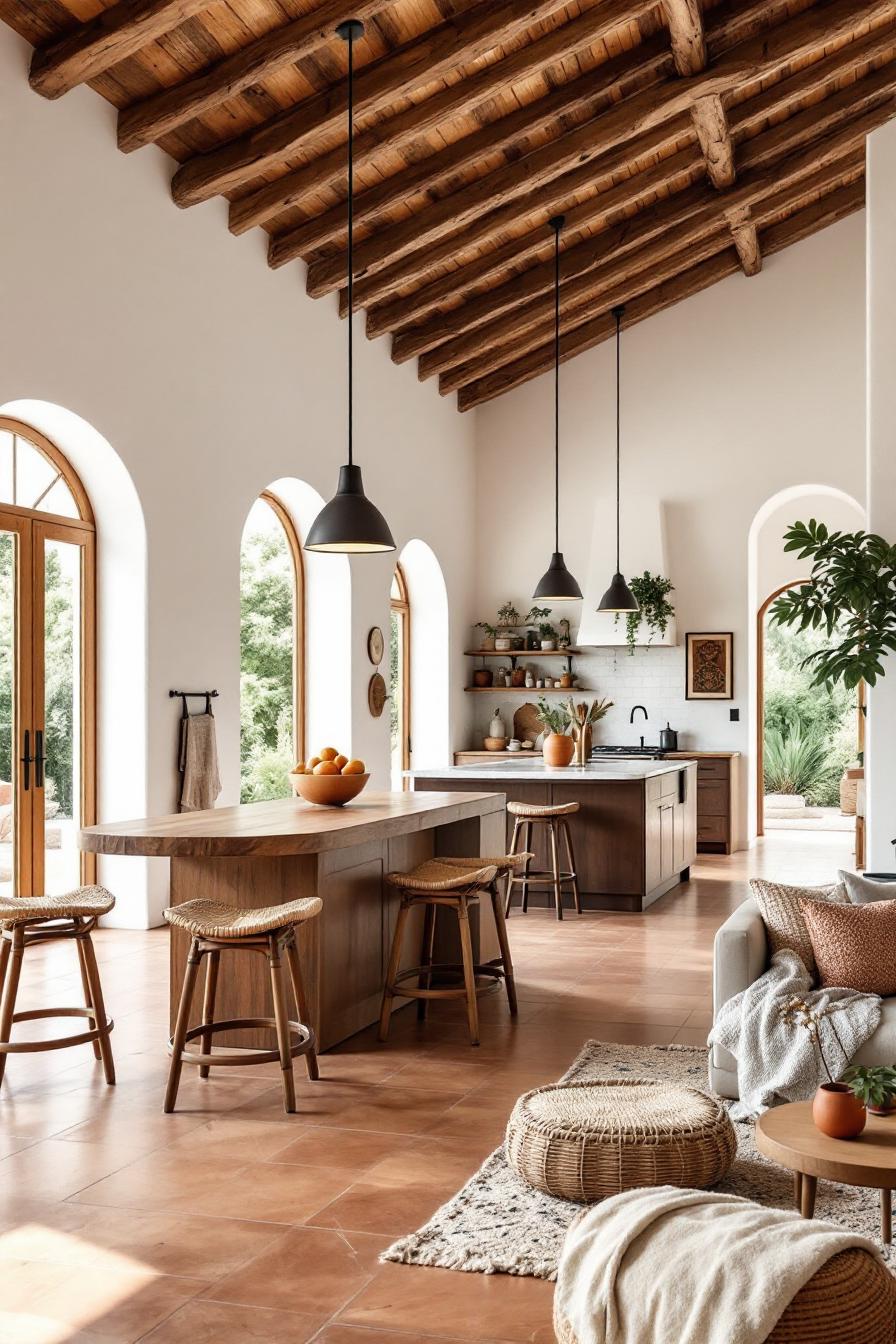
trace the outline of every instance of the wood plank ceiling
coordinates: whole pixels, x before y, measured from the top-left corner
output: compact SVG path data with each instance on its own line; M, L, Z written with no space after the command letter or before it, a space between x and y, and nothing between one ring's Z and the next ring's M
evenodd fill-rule
M417 358L419 372L470 409L538 375L552 363L552 213L566 212L562 259L562 356L570 359L612 335L611 306L624 302L629 326L739 270L753 277L768 256L863 206L865 135L895 112L896 3L888 0L429 0L0 0L0 17L36 46L29 79L35 91L52 99L85 82L119 108L119 146L126 153L155 142L178 162L171 194L185 208L223 194L234 234L259 226L268 232L270 266L305 260L309 295L339 294L345 315L345 49L332 30L344 16L364 19L367 33L356 49L356 299L371 337L390 334L395 362Z

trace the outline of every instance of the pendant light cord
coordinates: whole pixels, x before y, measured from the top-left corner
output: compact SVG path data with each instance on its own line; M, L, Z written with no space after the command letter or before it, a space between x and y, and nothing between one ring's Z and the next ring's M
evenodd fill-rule
M621 572L620 559L620 447L621 435L620 426L621 422L620 413L620 375L621 367L620 344L620 335L621 321L624 309L620 307L613 310L616 324L616 570L617 574Z
M555 231L555 403L555 553L559 552L559 425L560 409L559 386L560 350L560 226Z
M353 57L354 33L350 30L348 38L348 95L347 104L348 126L348 184L347 217L348 234L347 253L348 344L348 464L352 466L353 460L353 259L353 206L354 184L353 143L353 111L354 107L353 88Z

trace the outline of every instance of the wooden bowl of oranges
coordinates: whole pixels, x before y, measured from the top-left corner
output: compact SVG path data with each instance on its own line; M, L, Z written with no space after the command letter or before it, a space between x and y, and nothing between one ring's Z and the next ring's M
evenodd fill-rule
M298 762L289 777L294 793L307 802L322 806L341 806L358 796L367 784L369 777L363 761L349 758L332 747L326 747L306 762Z

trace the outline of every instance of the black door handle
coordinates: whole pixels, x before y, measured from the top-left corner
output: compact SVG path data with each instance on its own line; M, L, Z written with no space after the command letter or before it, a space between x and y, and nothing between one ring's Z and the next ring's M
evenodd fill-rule
M23 755L20 760L23 765L23 787L24 791L30 790L30 766L33 758L30 753L30 731L25 728L23 736Z
M35 787L40 789L44 787L44 766L45 762L44 753L44 733L42 729L35 732L35 755L34 759L35 767Z

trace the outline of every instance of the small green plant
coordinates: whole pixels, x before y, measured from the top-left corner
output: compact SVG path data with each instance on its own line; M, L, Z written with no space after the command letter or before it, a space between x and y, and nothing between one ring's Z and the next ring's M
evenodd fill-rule
M544 608L533 605L524 618L523 624L527 626L537 626L551 615L551 608Z
M498 612L498 625L502 627L517 626L520 622L520 616L518 611L512 602L508 601L503 604Z
M843 1075L841 1081L848 1085L856 1098L865 1106L875 1109L884 1109L889 1107L896 1098L896 1068L889 1066L880 1066L868 1067L853 1065Z
M498 631L497 627L487 622L480 621L476 623L476 629L482 629L487 637L493 638L497 635Z
M550 705L543 697L538 700L536 711L538 720L548 732L560 734L567 734L572 720L567 706L560 704Z
M805 729L797 719L788 724L785 730L770 728L765 732L763 761L765 789L771 793L804 795L816 789L823 783L830 771L829 747L826 737L815 728Z
M545 621L541 621L538 625L538 631L539 635L542 640L549 640L556 641L557 637L557 633L556 629L552 623Z
M628 585L639 603L639 610L626 615L626 638L629 648L630 656L634 654L636 638L642 624L646 625L648 631L647 646L656 637L662 637L668 626L668 622L674 615L674 608L668 600L668 594L675 589L668 579L645 570L643 574L633 577Z

